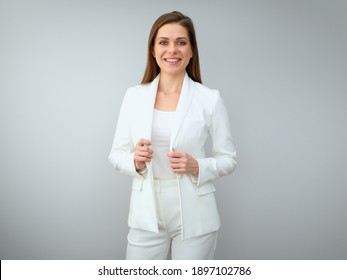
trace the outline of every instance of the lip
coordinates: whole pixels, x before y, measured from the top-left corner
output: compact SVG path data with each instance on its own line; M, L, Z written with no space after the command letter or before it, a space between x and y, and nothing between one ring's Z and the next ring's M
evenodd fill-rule
M167 57L169 58L164 58L164 61L170 64L175 64L179 63L182 59L181 58L173 57Z

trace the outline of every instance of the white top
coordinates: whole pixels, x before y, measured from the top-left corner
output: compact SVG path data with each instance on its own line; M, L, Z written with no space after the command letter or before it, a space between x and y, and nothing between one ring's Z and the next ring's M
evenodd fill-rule
M153 153L152 163L154 179L171 179L175 178L175 173L172 172L171 169L167 154L170 150L170 141L174 118L176 112L161 111L154 109L153 115L152 130L152 134L151 138Z

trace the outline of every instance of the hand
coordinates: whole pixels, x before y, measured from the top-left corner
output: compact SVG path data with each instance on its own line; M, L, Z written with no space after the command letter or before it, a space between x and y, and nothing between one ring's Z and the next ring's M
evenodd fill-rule
M186 174L191 174L195 176L198 176L199 172L199 168L198 161L186 153L180 152L174 150L168 153L168 155L170 164L173 172L179 174L185 173Z
M138 171L146 167L146 162L150 162L153 157L153 151L150 147L151 143L150 140L144 139L140 139L138 143L136 145L134 149L134 162L136 170Z

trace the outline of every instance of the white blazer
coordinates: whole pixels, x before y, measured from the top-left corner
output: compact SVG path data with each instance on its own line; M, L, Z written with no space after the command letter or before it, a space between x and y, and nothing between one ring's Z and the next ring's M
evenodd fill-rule
M182 235L182 239L186 239L218 230L221 225L214 194L215 188L211 181L216 178L230 173L236 168L236 153L232 139L227 111L218 91L209 89L203 85L192 80L186 73L176 111L170 143L170 148L180 152L186 152L198 161L199 167L199 174L196 181L193 176L185 174L177 175L177 180L180 196ZM109 160L115 169L133 177L132 189L128 222L129 227L154 232L158 232L155 197L153 189L153 175L151 162L147 164L148 172L143 177L136 172L134 164L134 146L142 138L151 140L152 119L154 106L160 74L151 83L132 87L127 90L121 108L116 131ZM204 145L209 134L212 139L212 157L205 157Z

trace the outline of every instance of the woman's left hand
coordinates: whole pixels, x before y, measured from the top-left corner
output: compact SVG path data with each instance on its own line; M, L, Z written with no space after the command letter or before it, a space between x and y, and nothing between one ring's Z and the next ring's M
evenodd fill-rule
M195 176L198 176L199 172L199 168L198 161L192 157L188 154L183 152L178 152L174 150L170 152L169 151L168 155L171 168L174 173L181 174L185 173L186 174L191 174Z

